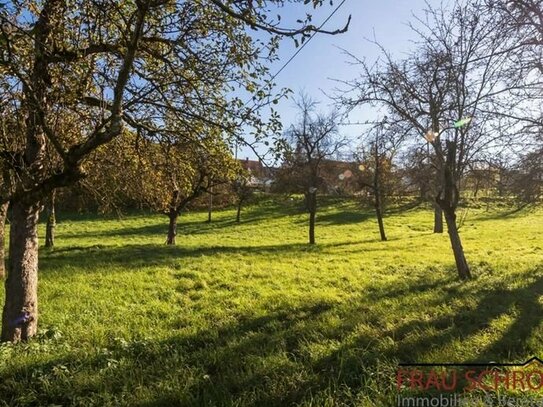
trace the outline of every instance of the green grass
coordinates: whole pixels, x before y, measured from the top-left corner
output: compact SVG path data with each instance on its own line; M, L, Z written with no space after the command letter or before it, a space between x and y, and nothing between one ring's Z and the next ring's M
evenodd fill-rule
M471 210L460 232L475 279L464 283L457 280L447 235L431 234L433 214L423 207L389 214L385 220L389 242L380 242L372 211L359 209L354 203L330 200L318 215L317 246L306 246L306 215L300 211L300 201L266 201L244 211L241 224L234 224L234 210L217 211L211 224L204 223L207 213L192 213L181 216L176 247L165 247L166 218L158 215L137 215L116 219L87 216L59 218L56 249L40 252L40 338L24 344L0 346L0 405L157 406L393 406L395 374L398 362L522 361L534 355L543 356L543 210L525 210L510 214L506 208L487 212L484 208Z

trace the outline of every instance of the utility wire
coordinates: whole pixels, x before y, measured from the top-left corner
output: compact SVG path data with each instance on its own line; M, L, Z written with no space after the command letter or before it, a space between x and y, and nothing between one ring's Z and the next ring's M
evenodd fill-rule
M307 41L304 42L279 70L273 75L271 79L272 81L284 70L309 43L324 26L337 12L346 2L348 0L343 0L321 24L316 31L314 31Z
M272 81L290 64L319 32L324 26L337 12L346 2L348 0L343 0L320 25L311 35L296 51L281 67L269 80ZM248 99L244 105L247 106L252 99ZM262 86L259 90L263 90ZM244 119L242 123L245 121Z
M348 0L342 0L341 2L331 13L318 27L311 35L296 51L280 68L270 79L270 82L274 80L300 53L328 22L339 10L346 2ZM245 123L248 118L249 112L239 124L240 127ZM251 148L256 155L256 152L252 145L242 140L242 144L245 144ZM244 106L247 106L251 102L252 98L245 102ZM250 109L251 112L256 105L256 101ZM236 157L237 155L238 143L239 139L236 143ZM262 90L263 88L258 89Z

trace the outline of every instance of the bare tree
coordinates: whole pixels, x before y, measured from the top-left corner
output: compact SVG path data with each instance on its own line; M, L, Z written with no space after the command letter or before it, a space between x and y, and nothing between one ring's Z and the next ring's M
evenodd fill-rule
M501 36L496 28L498 21L493 14L485 13L486 9L479 1L454 4L451 10L440 8L427 10L425 19L420 19L418 28L413 27L420 39L417 47L407 59L398 62L383 50L385 61L372 67L358 59L363 75L358 79L347 82L350 90L357 93L340 95L339 100L348 106L356 106L365 103L383 106L410 126L412 136L429 144L433 151L431 158L437 175L435 203L444 214L459 277L463 279L472 277L458 232L456 213L460 197L460 181L468 166L482 151L497 150L521 142L517 118L529 99L525 91L534 87L518 76L509 76L506 84L503 76L511 71L509 53L515 38Z
M318 103L305 94L301 94L295 102L299 112L299 118L297 122L291 125L285 133L290 146L285 153L283 171L288 172L291 185L299 192L303 192L306 200L306 207L309 214L309 244L315 244L315 227L317 208L317 192L323 185L320 173L323 161L334 156L345 144L345 140L339 136L337 124L339 120L339 113L335 111L327 114L318 113L316 109Z
M384 224L383 216L386 196L388 195L389 184L392 178L392 163L395 155L403 139L401 136L401 129L390 125L385 117L383 120L375 125L366 136L365 142L359 146L355 154L358 166L354 179L359 188L366 188L370 190L373 198L373 204L379 229L381 241L386 241L387 239Z

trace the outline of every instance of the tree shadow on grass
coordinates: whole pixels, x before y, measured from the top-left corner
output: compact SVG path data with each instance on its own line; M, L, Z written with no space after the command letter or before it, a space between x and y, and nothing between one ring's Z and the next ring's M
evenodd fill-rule
M526 204L522 204L522 205L507 209L502 211L498 211L494 210L489 213L479 214L478 213L477 220L496 220L511 219L517 217L525 216L530 214L538 210L538 208L536 205Z
M466 344L466 360L441 360L433 362L516 362L525 360L539 349L527 346L540 324L542 315L539 299L543 292L543 267L539 265L524 274L526 281L519 281L517 277L503 277L497 284L488 284L492 279L462 283L449 276L429 279L425 271L409 277L405 284L375 282L366 293L341 303L321 299L303 300L291 306L269 303L265 314L249 311L226 321L218 320L211 325L193 332L177 333L172 326L172 335L168 340L112 341L106 351L94 355L74 353L53 360L10 369L0 373L0 392L9 405L17 405L16 398L26 391L46 404L72 405L88 396L87 405L181 406L258 406L323 405L331 396L336 405L355 405L360 394L374 401L374 406L386 406L394 391L394 375L398 362L432 362L428 358L437 350L446 353L445 349L459 340ZM492 323L505 314L514 319L508 327L496 332L488 345L482 349L474 348L470 338L492 331ZM458 301L448 314L427 312Z
M442 281L425 282L417 279L417 284L395 288L391 286L369 295L372 301L377 303L383 299L408 298L409 292L424 292L439 291L432 301L427 301L421 309L421 314L458 299L467 298L475 299L476 305L460 305L455 313L430 319L415 320L402 324L390 331L391 336L401 341L411 334L427 331L433 331L414 346L412 341L407 346L401 345L395 349L393 356L399 357L402 362L420 363L430 350L442 347L455 340L460 340L465 343L483 330L493 333L494 338L488 346L478 350L472 359L464 360L434 361L435 362L487 362L491 360L503 362L517 362L539 350L529 345L528 340L543 321L543 304L541 300L543 293L543 263L526 272L527 280L521 287L507 288L510 283L518 284L517 277L512 277L492 286L471 286L468 290L464 284L454 279ZM494 324L502 317L512 318L512 322L503 330Z
M178 220L178 226L177 231L179 236L187 235L213 233L217 230L228 228L234 228L240 226L283 217L292 214L292 210L279 207L272 207L266 206L262 207L251 207L242 212L241 221L237 223L235 217L234 211L227 217L221 210L218 217L216 216L212 218L212 222L207 222L207 212L197 213L202 216L202 220L186 220L186 213L181 214ZM112 228L108 230L92 231L85 231L85 237L107 237L150 236L154 235L161 236L166 236L168 228L168 219L166 216L149 218L141 216L146 220L150 219L152 223L139 226L125 226L122 224L128 220L119 219L119 224L114 224ZM88 216L84 220L90 220L93 218ZM58 238L62 238L61 233ZM99 219L97 216L93 219Z
M433 283L423 283L413 287L417 290L441 290L441 294L424 304L425 308L421 308L421 313L462 298L477 298L476 306L467 305L458 306L454 314L427 319L411 320L390 330L385 333L400 344L384 354L385 358L396 359L400 362L417 363L486 363L491 361L505 363L521 363L533 356L538 356L540 340L543 333L536 333L543 319L541 299L543 295L543 265L540 264L525 274L531 276L525 284L516 288L507 288L509 283L506 279L502 284L465 291L463 284L451 282L441 287ZM450 359L442 356L440 360L427 359L429 355L453 343L453 342L465 344L464 352L471 355L464 359ZM406 290L402 288L397 290L392 289L380 296L371 296L376 303L382 299L407 295ZM482 348L477 346L476 335L492 335L490 342ZM513 320L507 325L498 325L497 322L504 317Z
M42 251L40 258L40 271L44 272L53 271L62 272L64 266L68 265L75 266L82 271L86 272L101 267L122 266L130 269L151 267L159 265L170 265L179 261L206 256L229 255L249 255L269 257L271 261L279 256L296 256L302 254L312 253L323 255L343 247L347 249L342 252L342 255L347 255L351 252L358 252L357 242L346 241L334 243L323 243L315 245L309 245L305 243L290 243L274 245L232 246L201 246L195 247L159 245L155 244L137 244L118 246L108 246L100 245L59 248L52 251ZM379 248L364 248L365 252L382 250ZM73 273L73 268L68 272Z
M289 366L307 330L306 325L330 309L332 305L323 301L300 305L296 307L276 309L266 315L243 315L234 323L198 331L196 334L175 336L165 341L126 341L115 339L105 352L93 356L73 354L46 362L34 364L0 373L0 393L10 406L20 405L15 401L31 388L33 394L28 405L44 403L49 404L73 405L74 401L88 397L87 405L99 405L107 398L112 405L151 406L211 406L234 405L239 398L247 398L247 405L262 406L273 405L282 406L287 399L295 400L303 396L305 389L294 382L285 384L289 388L276 389L277 393L272 397L266 389L266 381L279 380ZM142 385L151 390L151 396L146 400L139 400L133 397L130 386ZM77 380L78 374L88 378L85 384ZM65 372L72 373L58 376L59 367ZM48 382L48 386L41 386L44 381ZM265 365L269 358L270 366Z
M418 198L420 199L415 199L411 201L408 201L404 203L394 205L390 205L385 211L385 215L392 214L404 213L409 211L421 209L428 201ZM429 212L433 208L428 208Z
M356 224L361 223L373 217L372 214L365 211L342 211L329 214L325 214L321 215L317 214L317 224L330 225L339 225Z
M539 346L542 333L535 334L543 319L542 307L540 299L543 294L543 264L533 268L533 278L521 287L508 289L503 286L466 290L461 283L441 281L446 289L435 283L418 280L410 286L412 291L422 293L442 291L435 299L424 304L415 304L421 311L421 318L397 323L392 328L376 314L364 322L375 326L381 333L379 338L360 333L350 340L342 342L341 347L318 360L314 365L320 372L329 372L339 379L335 386L336 390L342 386L346 386L355 392L364 391L366 386L376 393L368 400L377 400L381 392L388 393L389 399L377 405L391 405L395 391L394 378L399 363L486 363L491 361L505 363L522 363L541 351ZM379 304L379 300L398 298L407 294L404 288L398 290L388 287L389 291L369 297L369 301L362 306L354 306L345 312L342 327L337 329L344 332L343 337L355 327L360 315L372 314L371 304ZM475 307L461 305L450 315L427 319L424 307L437 307L463 297L468 298L473 296L480 297ZM434 353L447 354L443 350L450 346L455 347L457 343L465 343L466 359L454 360L454 356L439 356L439 360L430 359ZM331 379L325 374L314 377L314 381L305 385L315 391L325 391ZM482 349L475 347L472 341L477 335L484 335L494 331L494 338ZM514 320L505 330L497 331L493 324L497 319L507 315ZM394 313L394 309L388 309L386 313ZM511 313L514 307L517 312ZM377 379L372 385L371 381Z

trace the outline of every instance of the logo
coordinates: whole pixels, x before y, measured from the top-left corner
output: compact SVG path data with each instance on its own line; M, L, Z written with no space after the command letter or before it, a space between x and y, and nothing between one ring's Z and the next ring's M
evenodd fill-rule
M535 356L522 363L497 363L493 362L481 363L400 363L396 375L396 386L398 390L430 391L434 390L447 392L480 390L487 391L509 390L518 391L538 391L543 388L543 361Z
M398 393L397 406L453 406L474 405L474 400L480 400L478 405L492 406L496 405L519 406L543 406L543 361L535 356L522 363L498 363L494 362L476 363L400 363L396 372L395 382Z

